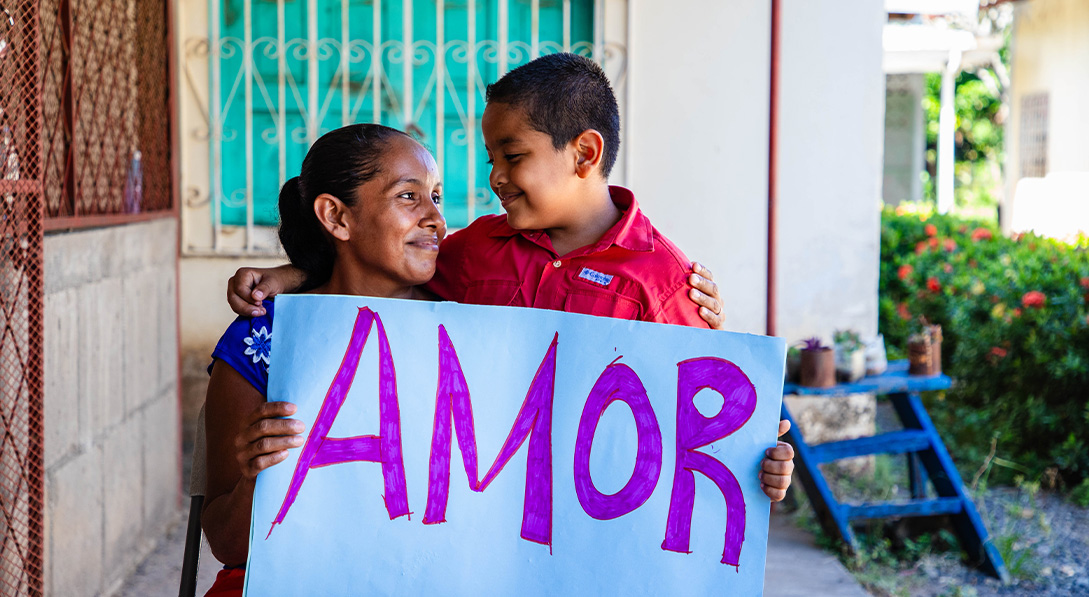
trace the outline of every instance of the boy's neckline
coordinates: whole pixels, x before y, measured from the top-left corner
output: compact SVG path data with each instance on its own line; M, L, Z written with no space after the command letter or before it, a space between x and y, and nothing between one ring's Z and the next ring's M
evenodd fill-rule
M606 184L602 190L603 195L597 197L589 202L590 212L584 215L578 224L563 228L543 229L552 244L554 252L561 257L568 255L580 249L592 246L600 242L616 224L622 220L625 212L615 201L610 187Z

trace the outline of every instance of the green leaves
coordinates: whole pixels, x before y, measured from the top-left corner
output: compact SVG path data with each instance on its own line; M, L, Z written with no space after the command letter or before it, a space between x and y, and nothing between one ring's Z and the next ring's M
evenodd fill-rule
M1050 467L1058 467L1060 482L1072 487L1089 477L1089 251L1083 239L1072 246L1030 234L1012 238L1004 237L993 226L954 217L912 213L902 208L883 212L880 296L880 327L892 356L901 355L914 321L920 316L943 326L943 369L957 381L945 400L934 403L934 418L950 442L955 457L968 469L977 469L994 436L998 438L997 456L1020 464L1037 476Z

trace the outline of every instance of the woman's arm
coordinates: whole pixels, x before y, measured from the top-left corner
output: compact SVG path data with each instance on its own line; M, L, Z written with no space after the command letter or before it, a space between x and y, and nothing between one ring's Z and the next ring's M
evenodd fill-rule
M259 471L285 460L288 449L302 446L302 421L280 418L291 416L297 410L294 404L283 402L265 402L265 397L230 366L217 360L212 371L206 402L207 490L202 515L202 525L214 557L228 566L244 565L247 558L254 482Z

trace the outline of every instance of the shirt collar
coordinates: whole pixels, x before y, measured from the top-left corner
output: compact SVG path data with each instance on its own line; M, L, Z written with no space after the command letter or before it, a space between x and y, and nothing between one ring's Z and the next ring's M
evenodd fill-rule
M613 245L633 251L652 251L654 247L652 230L648 219L643 215L631 190L618 186L610 186L609 190L612 201L623 213L621 219L608 230L601 239L585 252L590 253L601 251ZM551 250L551 243L542 230L528 230L524 231L513 229L505 221L490 232L488 236L500 238L520 235L538 245Z

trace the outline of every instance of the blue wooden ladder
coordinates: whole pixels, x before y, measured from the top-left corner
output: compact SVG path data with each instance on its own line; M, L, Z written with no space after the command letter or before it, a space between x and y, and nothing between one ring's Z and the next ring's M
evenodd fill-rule
M888 396L903 426L902 430L861 438L810 445L803 440L801 432L784 403L781 416L791 422L791 430L785 438L796 448L796 471L826 533L840 537L852 551L859 547L850 523L861 520L949 515L957 536L971 564L1007 583L1009 576L1001 557L991 540L974 504L966 492L963 483L943 442L921 402L919 392L946 389L951 385L951 379L943 375L924 377L907 375L907 361L892 362L885 374L827 388L809 388L787 383L784 388L784 394L833 396L860 393L869 393ZM833 495L818 465L842 459L877 454L907 454L912 499L891 502L841 503ZM926 478L933 484L937 497L926 497Z

